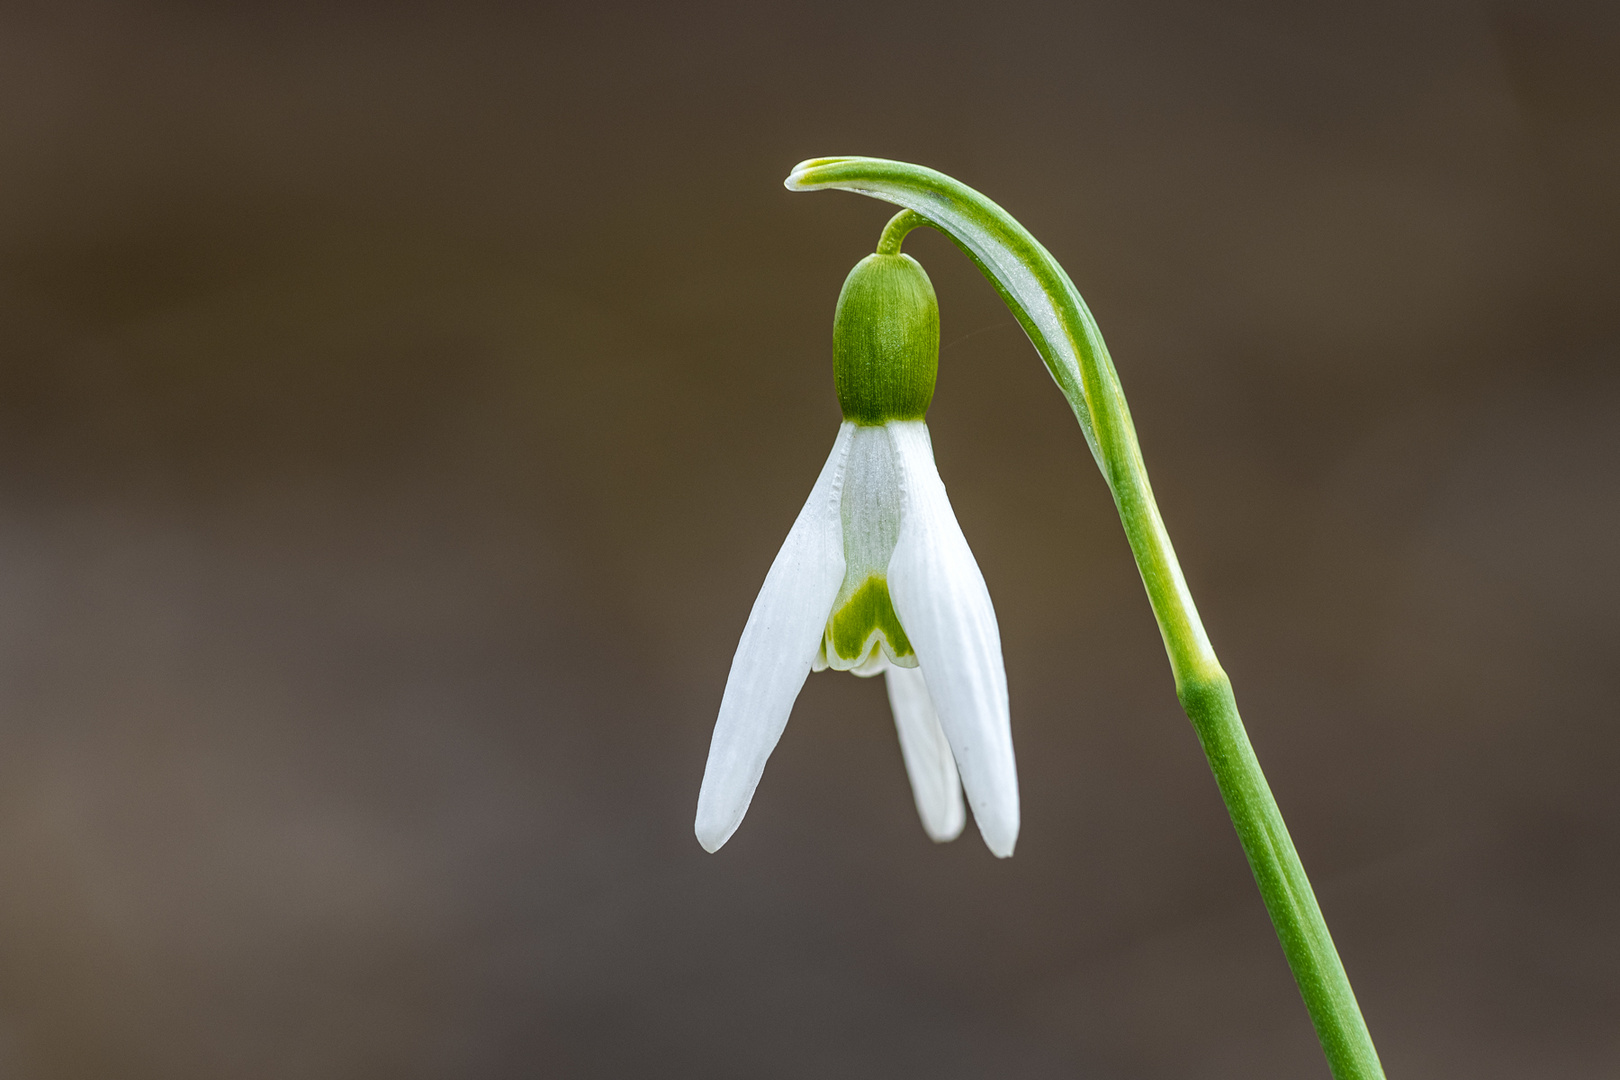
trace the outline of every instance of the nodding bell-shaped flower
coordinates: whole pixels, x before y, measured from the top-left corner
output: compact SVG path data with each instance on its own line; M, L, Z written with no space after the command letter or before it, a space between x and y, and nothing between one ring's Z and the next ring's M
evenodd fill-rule
M865 676L884 674L906 768L924 829L936 842L956 839L965 824L963 789L986 844L1000 858L1013 854L1020 818L1007 689L998 627L986 585L952 511L935 464L925 414L934 392L939 346L939 316L934 290L923 268L907 254L872 254L851 270L838 302L834 327L836 388L844 419L827 462L769 572L744 628L720 706L698 803L695 832L704 849L716 852L737 830L809 671L830 668Z

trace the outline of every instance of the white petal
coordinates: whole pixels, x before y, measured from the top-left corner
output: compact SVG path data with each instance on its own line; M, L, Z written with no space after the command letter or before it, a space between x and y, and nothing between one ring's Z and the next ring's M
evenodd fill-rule
M887 690L894 716L903 758L911 783L918 812L926 832L936 843L957 839L966 823L961 784L950 746L941 728L920 669L890 666L886 673Z
M883 673L891 667L891 663L881 648L876 648L868 656L865 661L852 668L848 669L850 674L863 678L870 678Z
M702 846L712 853L732 836L745 814L769 756L778 741L819 648L833 600L845 575L840 502L846 457L855 425L846 422L812 491L768 573L745 626L732 665L715 727L698 802L695 831Z
M987 588L953 513L935 465L926 425L920 420L887 424L901 466L904 507L900 537L890 566L889 587L898 617L915 650L941 726L951 746L971 808L987 847L1000 858L1012 855L1020 820L1016 770L1010 731L1008 697L998 628Z

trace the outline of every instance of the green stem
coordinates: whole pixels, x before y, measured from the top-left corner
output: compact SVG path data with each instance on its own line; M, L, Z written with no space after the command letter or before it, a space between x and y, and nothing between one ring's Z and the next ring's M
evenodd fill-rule
M900 255L903 241L907 234L913 230L930 224L926 218L912 210L907 209L899 212L885 226L875 250L876 255Z
M1200 620L1155 501L1123 391L1095 320L1062 267L1016 220L982 194L939 172L918 166L875 158L822 158L802 162L785 181L790 190L846 189L906 207L889 223L880 242L897 250L906 232L926 222L944 233L980 268L1023 326L1072 408L1111 491L1165 644L1180 702L1198 736L1336 1080L1383 1080L1382 1067L1308 880L1238 714L1229 679L1218 662Z

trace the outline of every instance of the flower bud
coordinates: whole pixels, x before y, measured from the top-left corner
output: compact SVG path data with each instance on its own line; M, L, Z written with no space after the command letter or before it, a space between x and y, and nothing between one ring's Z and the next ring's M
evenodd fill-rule
M873 254L860 261L848 275L837 304L834 323L835 390L845 419L861 425L879 425L896 420L921 420L925 415L935 388L939 347L939 316L936 296L928 276L914 259L904 254Z

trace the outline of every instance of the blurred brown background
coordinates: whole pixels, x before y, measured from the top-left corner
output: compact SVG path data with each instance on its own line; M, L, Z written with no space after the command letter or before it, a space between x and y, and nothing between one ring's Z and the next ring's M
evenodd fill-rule
M935 848L917 824L880 685L830 674L811 677L742 831L713 857L690 831L714 710L751 600L834 437L829 324L843 274L872 247L889 208L848 194L790 195L780 181L802 157L860 152L930 163L991 194L1063 260L1107 332L1183 562L1393 1077L1620 1077L1620 570L1620 25L1613 5L1426 3L1323 5L1112 0L1084 5L673 5L566 12L561 5L6 5L0 30L0 1076L53 1078L757 1077L1326 1077L1326 1069L1188 724L1109 500L1065 404L995 294L940 236L912 238L941 295L945 347L932 423L942 473L995 597L1006 643L1025 816L1017 857L999 864L974 834Z

